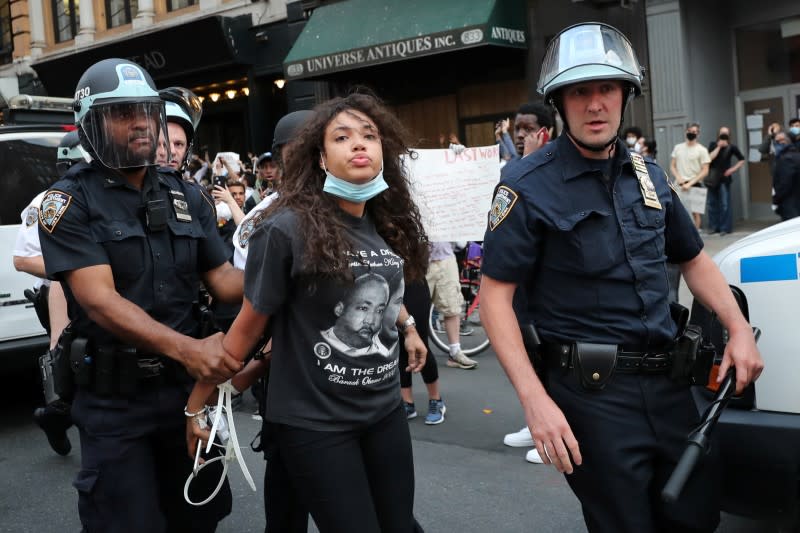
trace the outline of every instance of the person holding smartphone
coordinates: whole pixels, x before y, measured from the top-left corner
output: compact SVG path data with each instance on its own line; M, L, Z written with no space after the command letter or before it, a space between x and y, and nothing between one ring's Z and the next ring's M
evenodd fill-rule
M530 102L522 105L518 110L514 120L514 145L516 149L516 156L512 159L519 159L537 150L548 142L554 136L555 122L553 109L540 102Z

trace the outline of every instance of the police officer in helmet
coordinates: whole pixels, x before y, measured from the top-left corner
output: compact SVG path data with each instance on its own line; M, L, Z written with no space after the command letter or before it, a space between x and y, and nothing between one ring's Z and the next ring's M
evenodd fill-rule
M75 93L75 119L82 147L93 157L92 164L78 163L45 194L40 210L39 229L48 277L64 282L74 340L68 346L75 387L72 415L80 434L82 467L75 481L81 522L86 532L145 531L214 531L218 522L231 511L231 497L228 485L209 505L191 508L183 499L183 484L193 467L186 455L184 406L195 379L219 384L242 367L221 349L221 334L197 340L199 325L193 306L201 280L216 299L233 302L241 301L243 276L226 261L226 253L217 234L214 210L196 187L189 187L176 172L156 167L156 147L160 134L168 140L164 105L148 73L137 64L123 59L107 59L94 64L81 77ZM212 475L205 478L211 487L198 487L193 501L210 493L219 478Z
M165 108L169 141L168 147L166 139L160 138L157 156L157 162L159 166L168 166L181 172L185 171L192 152L196 130L202 116L202 104L197 96L188 89L180 87L170 87L159 91L159 95L165 103Z
M735 365L738 391L757 378L763 366L750 329L720 272L706 253L693 223L657 165L629 152L618 136L625 107L641 90L642 70L628 40L615 28L599 23L583 23L564 29L548 45L538 86L546 101L555 106L563 119L565 135L526 158L503 177L494 197L485 238L481 295L481 316L496 353L518 394L540 456L563 473L581 503L587 528L593 532L714 531L719 519L711 466L708 461L690 480L680 501L666 506L657 497L684 448L687 436L700 420L685 376L670 376L677 327L670 315L665 261L678 263L693 296L717 313L730 335L720 373ZM542 359L536 373L528 360L520 325L535 324L542 343L536 353ZM515 315L511 301L517 286L524 290L526 303Z

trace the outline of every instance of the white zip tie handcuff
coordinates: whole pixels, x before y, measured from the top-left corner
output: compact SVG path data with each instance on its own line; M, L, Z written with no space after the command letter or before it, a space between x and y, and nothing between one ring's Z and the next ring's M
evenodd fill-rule
M202 440L198 440L193 469L184 486L184 498L190 505L201 506L211 501L219 492L226 478L229 464L235 459L238 463L246 480L253 491L257 490L251 475L241 454L235 429L232 405L232 396L235 389L229 380L217 386L219 390L217 405L207 410L212 420L212 426L209 440L205 449L206 453L210 452L213 446L220 446L213 441L218 433L225 448L225 454L210 459L201 464L199 462L202 446ZM209 497L200 502L193 502L189 496L189 488L191 483L202 469L216 461L223 461L223 471L219 482ZM205 422L201 419L201 428Z

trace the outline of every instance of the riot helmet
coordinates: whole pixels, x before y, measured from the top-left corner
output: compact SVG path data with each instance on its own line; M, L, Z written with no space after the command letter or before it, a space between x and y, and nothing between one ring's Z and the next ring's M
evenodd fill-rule
M176 86L160 90L158 95L164 100L167 119L167 123L174 123L180 126L186 135L186 149L182 160L175 163L179 170L184 170L190 159L196 131L202 116L202 101L191 90ZM172 150L166 150L167 155L171 158ZM164 149L168 143L164 142ZM161 158L160 154L159 163Z
M57 158L56 167L60 175L64 175L73 164L83 161L90 162L88 156L81 146L77 130L69 132L62 137L57 149Z
M160 135L167 137L164 105L149 74L137 64L127 60L114 58L100 61L85 71L77 85L74 103L75 121L82 145L90 155L108 167L114 169L137 168L156 164L156 148Z
M585 82L605 80L615 80L623 83L624 99L622 109L623 115L631 99L641 94L644 72L628 39L617 29L609 25L596 22L590 22L573 25L563 30L550 41L546 51L537 87L538 92L543 95L545 100L556 108L564 122L565 129L569 134L569 125L564 115L560 89L571 85ZM596 151L603 150L596 147L584 146L579 142L582 147ZM616 141L614 136L606 146Z

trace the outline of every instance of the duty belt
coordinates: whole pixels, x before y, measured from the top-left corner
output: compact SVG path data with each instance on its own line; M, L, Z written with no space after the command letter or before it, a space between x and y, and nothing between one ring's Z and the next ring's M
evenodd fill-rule
M650 350L646 351L617 347L615 372L633 374L641 373L646 374L661 374L668 373L672 366L672 357L666 350ZM543 343L540 349L542 360L548 368L567 370L574 368L574 343Z

